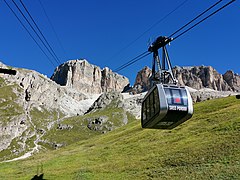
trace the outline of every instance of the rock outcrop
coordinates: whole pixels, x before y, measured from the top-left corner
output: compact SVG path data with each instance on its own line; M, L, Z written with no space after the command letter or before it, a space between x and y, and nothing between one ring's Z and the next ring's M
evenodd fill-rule
M106 133L126 124L133 119L131 114L138 118L141 118L141 103L145 93L140 93L148 90L150 86L151 69L146 67L138 73L136 79L132 92L137 95L129 93L119 93L130 86L127 78L118 74L114 73L108 68L101 69L97 66L89 64L86 60L72 60L63 64L56 69L52 77L52 80L43 75L31 70L21 69L17 69L17 74L13 76L6 74L0 74L0 152L5 150L9 151L8 159L18 156L23 157L39 151L44 144L54 148L58 148L66 145L65 138L58 142L59 136L54 137L57 139L48 138L52 135L65 133L69 131L75 131L80 132L87 129L99 133ZM179 84L189 86L190 91L194 102L230 95L234 92L240 92L240 76L231 71L227 71L224 75L219 74L215 69L209 66L202 66L198 67L175 67L174 72L178 78ZM82 117L66 118L69 116L74 116L83 115L88 112L87 116ZM0 67L8 67L0 62ZM5 156L0 159L4 160ZM80 136L77 133L76 137ZM90 135L89 132L85 133Z
M8 159L16 156L27 157L41 149L39 142L42 142L43 136L65 117L72 116L83 115L89 108L99 95L90 95L82 93L74 89L60 86L45 76L35 71L24 69L13 68L18 72L14 76L6 74L0 74L0 148L0 152L8 149L10 153L5 156L0 156L0 160ZM68 126L60 124L57 130L71 130L72 126ZM4 68L7 67L0 62L0 66ZM62 146L59 144L52 144L57 147ZM50 144L55 143L49 141Z
M99 97L92 105L88 110L86 113L92 112L98 110L98 109L102 109L106 107L110 104L112 103L116 105L118 107L122 107L123 97L121 93L117 92L106 92L99 96ZM113 102L116 101L115 103Z
M129 85L129 80L125 77L113 72L108 68L100 69L100 67L93 65L89 63L85 60L71 60L56 68L54 73L51 78L51 79L62 86L70 87L79 91L80 92L91 94L98 94L104 92L118 91L119 92L123 91L126 86Z
M233 91L240 92L240 77L239 75L234 73L234 72L230 70L226 72L223 76L223 78L231 88Z
M209 66L196 66L194 67L175 67L173 70L173 71L177 78L180 85L183 85L191 87L195 89L209 88L214 90L221 91L233 91L233 90L229 84L224 80L223 75L222 75L216 71L213 67Z
M236 74L235 75L232 71L228 71L223 75L217 72L213 67L209 66L196 66L192 67L175 67L173 68L173 72L178 80L179 85L189 86L190 87L199 90L203 88L209 88L218 91L226 91L239 92L240 90L240 76ZM151 69L147 67L144 67L143 70L139 71L138 75L137 75L135 83L133 87L133 93L137 88L137 92L143 92L149 90L150 80L150 79L146 77L151 77Z
M152 70L148 67L146 65L143 69L138 72L136 77L135 80L134 86L132 90L132 91L134 94L147 91L149 88L150 90L150 78L152 74Z
M34 71L19 69L17 69L17 73L15 76L5 75L2 77L10 83L18 85L22 89L22 93L17 92L18 99L18 103L24 106L33 107L37 107L41 106L47 109L54 109L59 110L68 115L72 115L83 114L83 105L81 105L80 101L84 100L89 98L89 96L83 93L77 91L73 89L62 87L46 77Z
M131 106L125 107L125 106L127 102L124 98L123 93L117 92L106 92L99 96L99 97L93 104L86 113L87 114L91 114L94 116L90 118L87 115L85 119L88 123L87 127L91 130L98 131L102 133L107 133L105 132L111 131L117 128L127 124L129 121L129 116L127 112L131 112L131 110L126 108L128 108ZM101 115L104 110L108 112L107 114ZM94 115L95 112L97 112L97 116ZM137 113L139 114L139 110Z
M0 61L0 68L6 68L7 66Z

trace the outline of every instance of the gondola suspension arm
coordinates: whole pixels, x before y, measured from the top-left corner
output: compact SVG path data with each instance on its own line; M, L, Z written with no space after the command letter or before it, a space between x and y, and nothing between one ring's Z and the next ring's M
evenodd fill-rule
M165 36L160 36L149 46L148 51L153 53L153 63L152 70L153 74L152 76L152 80L157 82L153 82L155 83L167 84L170 82L168 77L172 78L171 79L171 83L176 85L177 84L177 80L174 76L172 69L172 67L169 56L167 50L166 45L170 43L173 39ZM162 49L162 63L160 63L160 59L158 51L161 47ZM159 78L156 77L155 68L155 61L157 64ZM168 68L166 70L166 63Z

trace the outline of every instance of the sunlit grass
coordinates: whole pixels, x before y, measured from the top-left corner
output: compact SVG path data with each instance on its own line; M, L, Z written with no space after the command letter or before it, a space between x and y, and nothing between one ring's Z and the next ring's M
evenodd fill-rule
M235 99L235 97L228 97L195 104L195 112L193 118L187 121L178 127L172 130L158 130L142 129L139 121L134 121L127 125L117 129L107 134L95 136L89 139L80 141L76 143L58 150L44 152L22 161L0 164L0 179L29 179L36 174L37 166L43 165L44 178L49 179L240 179L240 145L239 141L240 135L240 101Z

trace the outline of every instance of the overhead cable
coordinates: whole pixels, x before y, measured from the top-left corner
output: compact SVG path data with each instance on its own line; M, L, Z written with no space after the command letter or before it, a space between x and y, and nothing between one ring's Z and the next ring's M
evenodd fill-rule
M45 52L36 40L32 35L25 25L23 23L20 18L19 18L15 12L6 1L7 0L4 0L4 1L7 6L17 19L20 23L30 36L39 48L47 58L49 61L53 66L55 69L55 65L51 59Z
M25 5L22 0L20 0L20 2L29 16L39 32L48 46L51 51L59 64L61 64L61 62L57 56L55 52L47 40L37 24L35 20L34 20L32 16Z
M35 29L29 21L23 12L19 7L14 0L11 1L13 2L15 6L26 21L33 31L37 36L43 45L51 55L57 64L59 63L57 59L51 51L47 46L40 36L39 35Z
M152 25L146 30L135 39L128 44L124 47L121 49L110 58L108 59L111 59L116 56L120 54L122 52L128 48L138 40L142 37L148 32L160 23L165 20L165 19L176 11L185 4L188 0L186 0L184 1L171 11L155 23Z
M66 59L67 59L67 54L65 49L56 31L53 25L53 24L50 19L47 13L47 12L44 7L43 2L42 4L41 0L38 0L41 7L42 8L45 15L47 19L54 34L56 38L58 43L64 54Z
M171 41L173 41L175 40L192 29L201 23L217 13L228 6L228 5L232 4L232 3L237 0L232 0L230 1L213 12L207 16L190 27L175 37L173 37ZM182 30L192 23L194 21L199 18L204 14L221 2L222 0L219 1L211 6L206 10L193 19L176 31L170 35L170 37L174 35ZM150 54L151 52L143 56L140 56L145 53L147 52L145 52L141 54L129 61L115 70L117 70L117 72L127 67L141 59L146 56Z
M219 4L222 0L220 0L214 4L207 9L203 12L201 13L193 19L180 28L169 36L170 37L174 36L174 35L183 29L197 19L203 15L214 7Z
M121 71L118 69L122 69L122 67L124 67L130 63L136 60L137 59L141 58L143 56L149 52L147 51L143 53L142 53L129 61L126 63L122 65L113 71L119 72L117 71Z
M119 68L115 71L117 72L122 71L120 70L124 69L129 66L133 64L142 59L152 53L150 52L145 53L142 57L141 55L139 58L134 58L134 61L132 61L125 64L127 65L120 67L122 68Z
M190 27L172 39L174 40L178 38L192 29L201 23L217 13L228 6L229 5L233 3L233 2L237 0L231 0L231 1L227 3L218 9L207 16L201 20Z
M51 55L58 65L60 62L56 56L55 58L53 51L52 53L51 48L48 47L44 41L37 32L36 30L32 25L28 19L20 8L16 3L14 0L11 1L13 2L15 6L21 14L26 21L37 36L43 45Z

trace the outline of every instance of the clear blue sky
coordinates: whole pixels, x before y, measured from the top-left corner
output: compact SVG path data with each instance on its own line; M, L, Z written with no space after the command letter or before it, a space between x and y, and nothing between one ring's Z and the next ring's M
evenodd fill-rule
M22 0L44 34L62 63L68 60L85 58L91 63L99 66L102 68L107 66L112 69L116 69L121 65L147 50L149 39L153 39L161 35L167 36L171 34L217 1L210 0L198 1L189 0L180 8L149 31L143 35L144 32L184 1L184 0L98 0L40 0L42 3L62 44L63 49L59 44L57 39L38 0ZM240 60L239 56L240 48L239 44L240 40L240 2L238 0L209 19L176 40L172 42L168 49L172 64L180 66L211 65L221 73L230 69L237 73L240 73ZM37 46L8 8L3 0L0 0L0 22L1 26L0 41L0 60L8 65L16 67L21 67L35 70L50 77L58 64L53 60L55 64L54 67ZM133 84L137 72L146 65L151 66L152 56L147 57L118 73L128 77ZM18 13L11 0L6 0L13 8ZM142 37L130 46L128 45L142 35ZM222 5L229 0L223 0ZM15 0L20 5L19 0Z

